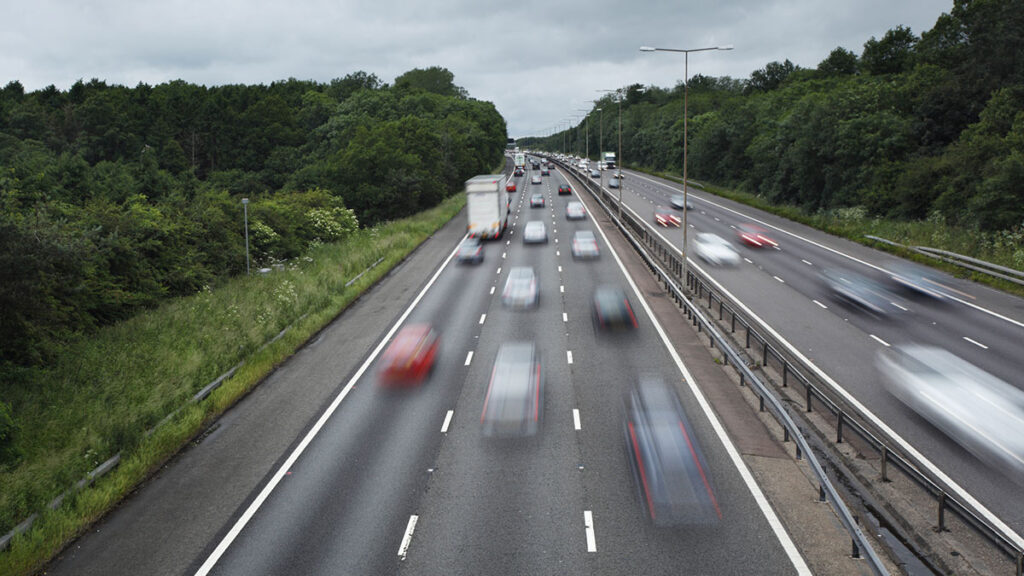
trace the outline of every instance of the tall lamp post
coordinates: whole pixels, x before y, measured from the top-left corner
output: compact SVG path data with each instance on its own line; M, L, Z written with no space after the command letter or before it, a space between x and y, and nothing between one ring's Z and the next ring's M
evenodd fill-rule
M621 104L624 95L619 91L623 89L600 89L599 92L611 93L615 93L618 106L618 153L616 162L617 164L616 170L619 175L618 202L618 214L621 219L622 207L622 187L623 185L621 176L622 174L622 127Z
M591 109L577 109L581 112L585 112L586 124L586 136L585 157L589 166L590 159L589 154L589 120Z
M684 134L683 177L684 213L683 218L682 271L684 284L686 282L687 260L688 255L687 246L688 222L687 216L688 212L687 168L688 132L688 54L694 52L721 50L733 50L733 45L726 45L693 49L681 49L661 48L646 46L641 46L639 51L648 52L658 51L684 53Z
M247 217L247 206L249 202L249 198L242 198L243 209L244 211L245 235L246 255L247 273L248 276L250 273L250 264L249 243L249 239Z

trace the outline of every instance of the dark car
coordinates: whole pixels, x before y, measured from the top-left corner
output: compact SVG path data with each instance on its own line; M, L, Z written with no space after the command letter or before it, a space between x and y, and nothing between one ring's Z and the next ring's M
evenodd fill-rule
M479 238L475 237L470 237L463 241L460 245L456 254L457 263L470 263L477 264L483 261L484 253L482 244Z
M593 299L593 318L597 327L604 330L615 329L633 329L637 327L637 321L628 298L620 287L603 285L596 288Z
M383 386L393 387L418 385L428 377L433 367L438 348L439 340L437 333L427 324L417 324L404 327L397 333L391 343L380 358L379 383Z
M514 437L535 435L539 430L543 409L543 379L540 358L533 342L507 342L499 348L492 371L481 417L484 436Z
M709 471L697 438L687 419L675 390L661 378L643 375L627 396L624 432L627 450L639 501L647 517L655 526L700 525L715 524L722 516L711 484Z
M558 195L570 195L572 194L572 190L570 186L567 184L563 184L565 185L560 185L558 189Z
M514 176L519 177L523 176L525 171L521 168L516 168L514 171Z
M590 176L593 178L600 178L601 175L599 170L593 168L590 172Z
M673 207L677 209L684 210L692 210L694 206L693 206L692 202L688 202L683 194L676 194L671 197L670 202Z
M550 174L550 170L546 167L545 167L541 169L541 175L544 176L549 176Z
M871 279L850 270L834 268L825 268L820 273L821 279L834 297L839 300L857 307L876 316L885 316L905 309L894 304L895 296L884 287Z
M611 188L616 189L620 187L620 180L614 177L610 179L608 183L608 187Z
M543 194L538 193L531 195L530 206L532 208L543 208L545 205L545 200Z

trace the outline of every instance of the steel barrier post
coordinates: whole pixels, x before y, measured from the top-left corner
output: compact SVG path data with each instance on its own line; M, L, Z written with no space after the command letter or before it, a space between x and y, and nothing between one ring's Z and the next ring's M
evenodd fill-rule
M836 443L843 443L843 430L844 412L841 410L837 410L837 428Z
M812 390L810 386L806 386L806 412L812 412Z
M888 452L888 448L883 445L881 455L881 479L886 482L890 481L887 476Z
M944 520L947 496L946 492L942 491L939 497L938 522L937 531L942 532L947 531L944 524Z
M782 380L782 384L783 388L788 387L788 362L783 361Z

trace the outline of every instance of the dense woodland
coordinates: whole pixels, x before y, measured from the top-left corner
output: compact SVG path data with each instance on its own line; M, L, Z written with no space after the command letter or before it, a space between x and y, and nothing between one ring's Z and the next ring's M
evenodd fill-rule
M932 29L918 36L902 25L891 29L881 39L867 39L859 54L839 46L814 69L801 69L788 61L768 63L745 80L697 75L689 81L688 169L690 177L754 193L773 203L797 205L811 212L860 206L868 215L900 219L934 219L982 231L1021 229L1024 219L1024 3L1019 0L957 0L949 13L940 16ZM625 89L621 100L623 157L626 163L679 174L682 169L683 83L671 89L633 85ZM611 94L595 105L603 111L590 113L589 151L597 159L599 122L603 123L604 149L616 151L618 122L616 95ZM543 139L520 139L520 145L581 153L585 124Z
M490 171L500 161L506 139L506 123L491 103L470 99L445 68L413 69L387 85L371 74L357 72L326 84L292 79L267 85L202 87L182 81L128 88L99 81L78 82L65 92L52 86L29 93L15 80L0 90L0 334L0 375L7 379L21 367L44 364L66 339L116 321L167 297L191 294L246 269L242 198L247 196L251 250L256 266L300 255L311 243L338 240L356 228L414 214L457 192L469 176Z

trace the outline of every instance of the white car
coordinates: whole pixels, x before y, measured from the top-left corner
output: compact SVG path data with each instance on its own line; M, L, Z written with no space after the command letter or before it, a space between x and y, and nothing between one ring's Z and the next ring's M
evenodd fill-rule
M544 222L537 220L527 222L523 234L523 243L547 243L548 239Z
M577 219L586 219L586 211L584 205L578 201L570 201L566 207L566 218L570 220Z
M735 266L739 264L740 257L736 250L723 238L713 233L698 233L693 242L694 249L698 257L711 265L720 266Z

